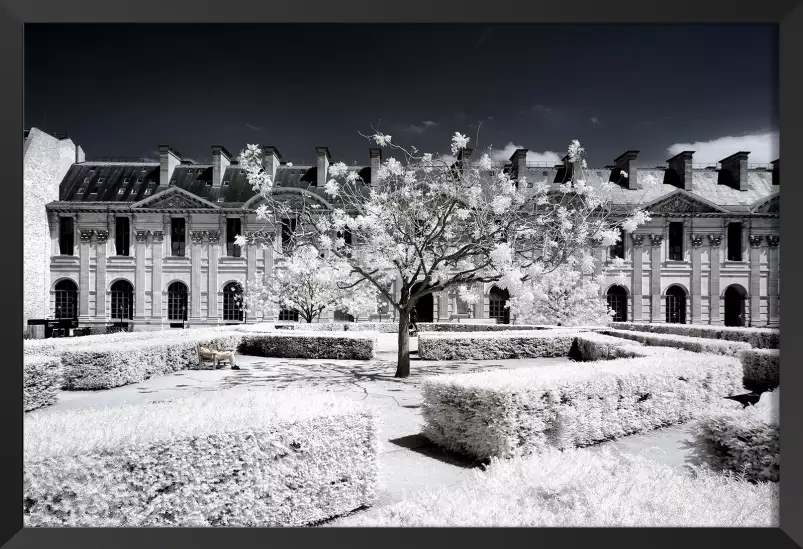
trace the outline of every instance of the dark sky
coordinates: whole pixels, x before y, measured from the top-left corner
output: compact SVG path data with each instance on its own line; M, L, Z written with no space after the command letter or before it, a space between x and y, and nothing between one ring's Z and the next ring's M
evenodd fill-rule
M212 145L222 145L235 155L248 143L275 144L286 160L298 164L314 162L316 146L327 145L336 161L367 163L369 143L357 133L370 133L372 125L419 150L448 153L450 136L457 130L475 137L475 122L482 121L480 147L504 148L510 142L536 152L565 150L570 140L577 137L588 151L590 165L603 166L628 149L640 150L644 163L664 162L668 146L777 130L777 30L769 25L664 26L450 25L25 25L25 126L70 135L90 157L151 156L160 144L168 144L195 161L209 161Z

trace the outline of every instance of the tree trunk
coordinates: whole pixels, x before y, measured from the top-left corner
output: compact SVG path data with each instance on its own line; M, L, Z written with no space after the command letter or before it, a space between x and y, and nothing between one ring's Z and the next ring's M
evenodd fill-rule
M398 378L404 378L410 376L409 327L409 311L402 309L399 313L398 351L397 362L397 369L395 375Z

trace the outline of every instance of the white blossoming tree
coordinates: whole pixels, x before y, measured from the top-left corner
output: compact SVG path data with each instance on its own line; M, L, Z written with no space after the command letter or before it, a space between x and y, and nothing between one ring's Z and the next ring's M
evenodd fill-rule
M310 246L304 246L294 249L290 254L279 256L276 261L274 271L269 277L255 277L247 283L243 298L248 314L265 315L269 312L275 314L281 309L298 311L300 317L308 323L312 323L327 309L343 310L355 315L371 313L369 304L376 308L377 293L372 287L364 284L355 289L349 281L352 276L348 265L343 262L335 262L324 260L316 249Z
M300 222L294 235L296 245L311 244L326 255L326 262L348 264L350 277L348 285L371 285L395 309L399 320L397 378L410 374L409 341L409 314L423 296L455 288L467 303L474 299L469 286L491 282L517 296L522 290L522 283L550 272L563 264L592 266L591 242L596 239L603 245L614 244L620 231L608 222L609 194L616 182L593 187L583 179L584 151L577 140L570 145L568 158L574 168L563 182L536 181L531 187L523 176L513 180L508 172L493 164L487 152L473 160L467 149L469 138L456 132L450 150L459 160L452 164L435 155L402 148L380 132L368 138L399 156L385 159L371 184L360 179L357 171L340 162L331 165L325 191L330 199L330 208L301 196L292 207L274 196L272 179L263 167L260 147L251 144L240 156L240 163L266 202L257 215L274 224L292 212ZM649 219L646 213L638 209L622 225L628 231ZM395 291L388 290L395 280Z

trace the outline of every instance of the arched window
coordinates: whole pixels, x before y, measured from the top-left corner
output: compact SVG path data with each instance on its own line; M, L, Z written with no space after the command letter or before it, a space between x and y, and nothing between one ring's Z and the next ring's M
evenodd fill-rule
M175 322L182 322L187 320L187 313L188 293L186 285L180 282L173 282L168 288L168 320Z
M725 326L729 326L736 327L745 326L745 308L746 292L740 285L730 285L724 292L725 320Z
M63 280L55 285L55 319L77 319L78 314L77 305L77 286L72 280Z
M242 302L243 298L243 290L240 284L235 282L231 282L224 287L223 294L223 320L232 322L235 321L243 321L244 318Z
M133 319L133 287L127 280L119 280L111 285L111 318L116 319Z
M666 290L666 323L686 324L686 292L679 286L672 286Z
M608 306L614 313L613 322L627 322L627 292L622 286L614 285L607 291L607 300Z
M505 307L505 303L509 300L509 294L507 290L503 290L495 286L491 288L489 295L489 318L495 318L498 324L510 324L510 309Z

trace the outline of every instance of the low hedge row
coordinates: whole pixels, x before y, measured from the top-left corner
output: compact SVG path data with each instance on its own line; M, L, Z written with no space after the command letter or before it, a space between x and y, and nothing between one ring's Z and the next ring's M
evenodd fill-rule
M780 334L779 329L714 326L679 324L663 324L620 322L614 322L609 325L617 329L686 336L749 343L752 347L778 349L780 342Z
M270 357L324 359L372 360L375 356L376 338L368 335L336 334L321 333L311 334L289 332L283 333L243 334L239 349L240 353L250 355Z
M749 343L738 341L727 341L705 338L700 338L677 335L651 333L623 330L603 330L598 333L636 341L645 345L676 348L698 353L706 353L731 356L738 356L741 352L752 349Z
M237 349L243 334L197 334L197 338L160 338L147 341L135 341L123 346L117 343L96 344L64 351L61 356L64 375L64 388L68 390L91 390L106 389L140 382L155 376L163 375L185 369L192 369L199 366L198 344L214 349Z
M753 481L779 481L780 473L780 430L778 412L779 389L771 393L764 393L757 404L741 410L725 411L706 417L700 421L695 432L698 442L696 458L717 470L729 472Z
M643 357L618 359L594 363L566 363L533 368L438 376L424 381L422 413L425 421L424 434L435 443L447 449L483 459L532 453L550 447L567 448L584 446L689 420L697 416L708 407L724 401L723 397L743 392L741 364L733 357L705 355L676 350L644 348Z
M347 513L375 502L378 477L378 426L373 412L352 401L309 390L271 392L231 391L226 394L213 393L170 401L27 416L25 428L24 475L24 526L29 527L73 526L82 527L227 526L305 526Z
M704 470L695 475L644 457L609 451L582 449L563 452L550 451L545 454L507 460L495 460L486 470L455 486L421 491L401 502L372 509L340 519L328 526L337 527L692 527L777 527L779 523L779 485L771 483L754 484Z
M420 332L493 332L522 331L543 330L551 328L549 326L533 325L492 324L450 323L419 323Z
M586 361L613 360L619 358L632 358L646 356L643 345L639 343L626 341L620 338L604 335L597 333L589 332L577 335L572 346L569 356L575 360Z
M26 412L57 403L57 396L62 384L62 377L61 360L57 357L28 355L24 357L23 370L23 408Z
M418 357L425 360L475 360L553 357L568 356L576 335L574 331L549 330L551 331L520 333L511 332L503 333L478 333L474 334L456 333L421 334L418 339Z
M749 389L760 392L767 390L771 390L779 386L780 370L780 351L772 349L753 349L742 352L741 357L744 374L744 384Z
M398 322L355 322L353 323L277 323L276 328L281 330L335 332L343 331L354 332L376 331L382 333L398 333ZM543 330L553 328L549 326L529 325L482 324L444 322L440 323L426 322L418 322L419 332L497 332Z

